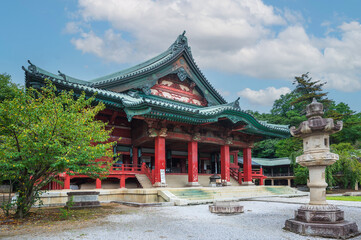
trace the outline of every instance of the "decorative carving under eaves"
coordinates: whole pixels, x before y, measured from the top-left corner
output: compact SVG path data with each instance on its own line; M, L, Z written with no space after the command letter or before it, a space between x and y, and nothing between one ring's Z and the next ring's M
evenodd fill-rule
M232 145L233 143L233 138L231 137L227 137L225 143L227 145Z
M184 68L183 67L179 67L181 68L178 68L177 73L178 78L182 81L183 81L187 78L187 74Z
M201 139L201 134L198 132L194 133L194 135L192 136L192 140L195 141L200 141Z
M159 131L158 136L162 137L166 137L167 135L167 128L161 128Z
M158 131L157 130L153 128L149 128L148 131L149 137L157 137L158 135Z

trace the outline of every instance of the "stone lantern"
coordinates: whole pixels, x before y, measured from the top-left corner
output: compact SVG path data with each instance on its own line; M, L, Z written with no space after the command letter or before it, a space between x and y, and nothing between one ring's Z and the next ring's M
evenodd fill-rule
M337 208L337 206L327 204L326 199L326 190L327 184L325 180L325 170L326 166L331 165L339 159L338 155L330 152L329 143L329 135L341 130L343 124L341 120L335 124L332 118L322 118L324 113L322 104L313 99L313 102L306 107L306 113L307 121L302 122L298 128L291 127L290 131L293 136L303 138L304 154L296 158L296 162L309 169L309 179L307 185L310 190L310 200L308 204L300 207L295 213L295 219L286 220L285 229L297 233L304 235L320 236L324 237L341 238L350 237L358 234L358 229L356 223L352 222L348 222L344 220L344 212Z

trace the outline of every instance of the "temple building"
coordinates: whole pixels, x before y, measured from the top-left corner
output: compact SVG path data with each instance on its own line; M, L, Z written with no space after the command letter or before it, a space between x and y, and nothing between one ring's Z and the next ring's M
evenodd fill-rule
M221 182L224 186L229 186L234 179L236 183L245 185L252 184L252 178L257 177L262 185L264 178L262 171L252 172L251 150L255 142L266 138L290 136L288 126L275 125L257 120L241 108L238 99L233 102L227 103L201 72L194 60L184 32L166 51L151 59L135 66L106 76L87 81L74 78L62 73L54 74L40 68L30 62L28 68L24 68L27 87L40 88L44 83L44 79L50 79L60 90L73 90L76 95L84 92L89 96L93 96L96 92L96 101L103 102L107 108L98 114L97 119L108 123L108 127L113 129L110 140L117 140L117 145L113 148L116 155L115 163L105 180L93 180L85 176L71 176L64 173L58 177L64 181L64 186L53 182L49 189L68 189L77 185L92 184L97 188L105 188L107 184L116 183L118 188L131 187L158 187L167 186L167 179L171 176L182 176L187 181L179 185L190 186L200 186L200 176L208 177L215 173L220 174ZM238 167L238 151L243 151L243 170Z

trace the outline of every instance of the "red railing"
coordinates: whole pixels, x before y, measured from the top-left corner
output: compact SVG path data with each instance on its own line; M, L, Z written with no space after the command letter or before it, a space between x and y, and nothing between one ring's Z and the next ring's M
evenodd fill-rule
M263 185L263 180L267 178L264 174L263 176L263 170L262 168L259 170L252 171L252 179L259 179L261 180L260 185ZM240 172L239 173L239 177L238 179L244 180L244 172L242 171Z
M149 167L148 169L148 167L144 162L141 166L141 171L144 175L145 173L147 177L148 177L152 184L154 184L154 170L153 173Z
M129 164L122 164L116 163L115 165L114 163L111 169L111 173L120 172L142 172L142 168L141 165Z
M239 169L237 168L230 168L230 176L234 178L234 179L238 181L239 179Z

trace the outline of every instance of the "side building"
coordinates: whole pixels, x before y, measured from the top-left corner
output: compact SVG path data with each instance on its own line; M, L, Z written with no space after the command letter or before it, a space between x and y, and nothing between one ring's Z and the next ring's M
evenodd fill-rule
M98 188L110 188L112 184L122 188L126 187L158 187L171 185L171 176L184 176L186 180L182 183L177 185L197 186L206 184L199 181L200 177L216 173L221 175L221 183L226 186L231 184L231 176L236 176L238 170L236 152L243 151L243 157L244 171L238 181L244 184L252 184L252 173L251 150L255 142L266 138L290 136L288 126L269 124L265 122L257 121L254 117L242 110L239 104L239 99L228 104L201 72L194 60L184 32L166 51L151 59L128 69L88 81L77 79L60 72L56 74L51 73L31 63L27 68L23 68L25 72L26 87L41 88L44 84L44 80L49 79L61 90L73 90L76 95L85 92L89 97L96 93L96 101L103 102L107 108L98 114L97 119L108 123L108 127L113 129L110 140L116 140L117 144L114 148L114 152L117 156L116 163L105 180L92 180L85 176L71 176L64 174L58 177L64 181L64 186L54 183L50 189L73 188L92 184Z

